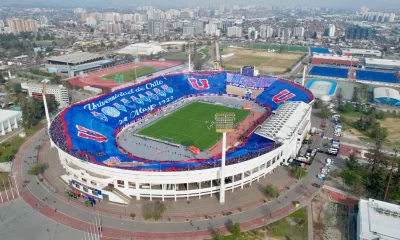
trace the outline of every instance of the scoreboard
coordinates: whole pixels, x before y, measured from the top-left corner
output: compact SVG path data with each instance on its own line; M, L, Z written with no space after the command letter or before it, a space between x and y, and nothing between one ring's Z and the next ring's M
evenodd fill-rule
M254 76L255 74L255 67L253 66L243 66L241 69L241 74L247 76Z

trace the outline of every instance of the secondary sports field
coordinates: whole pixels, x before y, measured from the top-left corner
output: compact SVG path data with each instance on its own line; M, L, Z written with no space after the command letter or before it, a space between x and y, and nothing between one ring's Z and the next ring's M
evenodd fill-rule
M139 131L137 134L163 140L169 140L174 143L186 146L194 145L202 151L207 149L214 145L219 140L222 135L221 133L216 133L214 121L215 115L216 113L231 112L235 112L235 123L236 125L247 117L250 111L199 102L194 102L165 117L151 125Z
M124 82L130 82L134 80L135 80L136 76L135 75L135 69L132 69L128 70L112 74L103 76L103 78L110 79L114 79L117 74L120 75L124 76L123 77ZM137 67L136 70L136 74L138 78L142 76L154 73L160 70L155 68L149 67Z
M224 67L228 70L233 70L238 71L241 67L246 66L254 66L262 73L273 73L277 74L286 72L288 68L297 62L304 54L302 53L290 53L286 52L278 53L269 52L265 50L258 50L239 48L225 47L223 50L222 54L226 54L233 53L234 55L223 60Z

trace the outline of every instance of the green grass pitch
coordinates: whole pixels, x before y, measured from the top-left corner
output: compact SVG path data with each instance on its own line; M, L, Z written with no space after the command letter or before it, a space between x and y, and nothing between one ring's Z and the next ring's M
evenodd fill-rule
M145 128L139 131L138 134L161 140L172 139L173 143L189 146L194 145L202 151L208 149L218 141L222 137L222 133L217 133L215 127L215 123L210 129L210 125L215 121L215 113L234 112L235 114L235 126L247 117L250 111L205 103L198 102L194 102L176 111Z
M135 80L135 69L131 69L131 70L124 71L113 74L111 74L104 76L105 78L110 79L114 79L116 75L122 75L124 80L124 82L130 82ZM160 70L150 67L137 67L136 70L136 74L138 78L142 76L154 73Z

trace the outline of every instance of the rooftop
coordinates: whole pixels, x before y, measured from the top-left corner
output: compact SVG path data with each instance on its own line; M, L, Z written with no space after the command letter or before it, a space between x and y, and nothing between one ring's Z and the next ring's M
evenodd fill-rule
M400 101L400 95L398 91L392 88L382 87L378 87L380 88L374 88L373 95L374 93L374 98L391 98L396 99Z
M393 204L385 202L372 199L366 200L361 199L359 203L360 224L360 238L365 239L397 240L400 239L399 231L400 221L400 206Z
M0 123L4 122L11 118L15 117L22 114L22 112L20 111L6 110L0 109Z
M346 61L344 60L353 61L359 61L359 58L354 57L350 56L331 55L329 54L315 54L314 53L313 58L324 59L341 60Z
M381 59L380 59L366 58L365 61L366 64L373 65L382 65L387 66L400 67L400 60Z
M303 102L286 102L277 109L275 114L264 122L260 128L255 133L259 135L279 143L281 143L290 138L296 131L305 116L311 107L307 104Z
M342 53L359 54L366 54L364 55L371 54L376 54L380 55L381 53L382 52L378 50L368 49L364 49L348 48L344 48L340 50L342 50Z
M59 62L63 62L69 64L78 64L83 63L94 60L103 58L103 56L99 54L90 53L86 52L76 52L74 53L73 53L61 56L50 58L49 57L48 61Z

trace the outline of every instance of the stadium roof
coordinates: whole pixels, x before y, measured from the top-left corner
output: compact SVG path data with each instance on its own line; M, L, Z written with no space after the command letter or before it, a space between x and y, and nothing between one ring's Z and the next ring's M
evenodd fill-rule
M17 111L7 110L0 109L0 123L7 122L10 118L10 122L12 118L17 117L23 113L21 111Z
M400 101L400 95L398 91L392 88L382 87L378 87L380 88L374 88L374 98L390 98L395 99L399 101Z
M156 54L160 52L164 51L160 45L159 44L139 43L135 43L137 44L132 44L116 52L120 54L140 55L144 55L149 56L152 54Z
M74 53L73 53L61 56L50 58L49 57L48 61L55 62L61 62L69 64L78 64L85 63L87 62L96 60L104 58L103 57L103 56L99 54L90 53L86 52L76 52Z
M396 67L400 67L400 60L381 59L380 59L366 58L365 61L366 65L378 65L385 66Z
M359 203L359 224L360 228L359 230L360 236L357 236L361 239L392 239L390 240L400 239L399 231L400 221L400 206L393 204L385 202L372 199L366 200L361 199Z
M362 49L348 48L344 48L340 50L342 50L342 54L353 54L364 55L368 55L381 56L381 51L377 50L369 49Z
M259 135L279 143L281 143L290 138L295 132L302 120L306 115L310 108L310 106L303 102L284 102L276 111L275 115L274 115L263 123L260 129L258 129L255 133Z
M359 61L359 58L354 57L350 56L331 55L329 54L315 54L314 53L313 58L324 59L338 60L347 61Z

